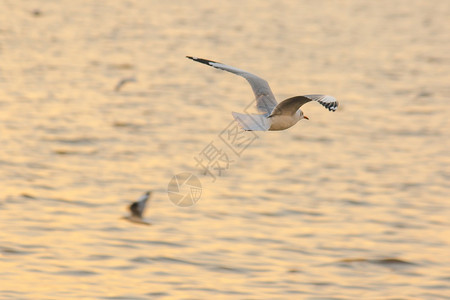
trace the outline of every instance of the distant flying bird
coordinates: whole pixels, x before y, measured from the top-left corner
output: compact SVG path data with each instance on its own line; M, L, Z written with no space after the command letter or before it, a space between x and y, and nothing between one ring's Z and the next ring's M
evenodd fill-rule
M115 89L116 92L119 92L124 85L130 82L137 82L136 78L132 77L127 77L122 79L116 84Z
M147 200L150 198L151 192L152 191L147 191L145 194L140 197L137 201L132 203L129 207L129 209L131 212L132 216L138 218L142 218L144 211L146 207Z
M124 218L126 219L133 222L145 224L149 225L149 223L144 221L142 218L146 207L147 202L150 198L152 193L151 191L147 191L146 193L141 196L138 200L134 202L128 207L131 213L131 215Z
M289 128L296 124L300 120L309 118L303 114L303 111L299 109L302 105L311 101L316 101L325 107L329 110L334 112L338 106L338 102L334 97L325 95L307 95L291 97L278 104L266 80L259 77L246 71L242 70L217 62L205 59L187 56L189 59L223 70L230 72L243 77L248 81L252 88L257 102L257 109L262 114L244 114L232 112L232 115L244 130L253 131L269 131L284 130Z

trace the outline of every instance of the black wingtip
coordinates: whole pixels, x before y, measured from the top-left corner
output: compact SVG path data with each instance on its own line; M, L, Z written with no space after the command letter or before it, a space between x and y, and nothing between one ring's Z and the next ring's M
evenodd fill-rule
M330 111L333 112L335 112L337 109L339 105L339 102L337 101L330 102L326 102L319 100L318 101L319 103Z
M190 56L186 56L186 58L202 63L208 65L210 65L210 63L218 63L216 62L211 60L200 58Z

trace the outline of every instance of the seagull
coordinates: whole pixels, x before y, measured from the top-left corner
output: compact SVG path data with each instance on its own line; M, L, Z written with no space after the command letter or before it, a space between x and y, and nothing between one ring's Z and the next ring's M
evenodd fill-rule
M278 104L271 90L267 81L255 75L248 72L222 63L200 58L190 56L186 56L187 58L213 67L219 69L227 71L240 76L246 79L250 85L256 98L256 105L260 114L246 114L231 112L234 118L245 131L276 131L288 129L294 125L299 121L303 119L309 119L299 107L311 101L316 101L332 112L336 111L338 106L338 102L334 97L326 95L307 95L291 97L279 103Z
M146 193L141 196L138 200L134 202L128 207L131 213L131 215L123 218L136 223L146 224L149 225L151 224L147 222L142 219L143 218L143 214L146 207L147 202L150 197L152 193L151 191L147 191Z
M124 85L130 82L137 82L137 81L135 77L126 77L128 78L124 78L119 81L116 85L114 90L117 92L119 92Z

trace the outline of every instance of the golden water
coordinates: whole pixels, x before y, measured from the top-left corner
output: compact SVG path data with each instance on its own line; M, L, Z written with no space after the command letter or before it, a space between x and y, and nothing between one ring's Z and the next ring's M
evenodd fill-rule
M23 1L0 1L0 299L450 299L450 209L449 102L450 86L450 5L448 1L221 1ZM342 103L336 114L313 102L302 107L310 121L303 120L287 131L258 133L239 157L224 145L220 137L232 120L231 111L242 112L253 100L250 88L243 78L187 60L184 55L204 57L250 71L268 80L279 101L295 95L321 93L333 95ZM178 208L168 199L167 186L173 174L195 171L203 186L201 201L191 208ZM215 180L199 172L195 159L211 142L227 154L232 164ZM136 225L121 219L126 213L126 206L148 189L156 191L146 216L153 226ZM137 79L114 92L116 83L129 76Z

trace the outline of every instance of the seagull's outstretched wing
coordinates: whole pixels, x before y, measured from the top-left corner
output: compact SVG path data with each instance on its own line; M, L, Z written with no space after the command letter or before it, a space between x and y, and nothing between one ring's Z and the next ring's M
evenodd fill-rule
M223 70L230 72L243 77L248 81L252 88L257 101L257 109L266 115L269 115L277 105L277 102L271 90L267 81L255 75L245 71L217 62L205 59L188 56L186 57L188 58L201 63Z
M277 105L271 115L271 116L276 115L292 115L296 113L296 112L302 105L311 101L315 101L319 103L329 110L334 112L337 108L339 103L334 97L325 95L306 95L302 96L298 96L286 99Z

